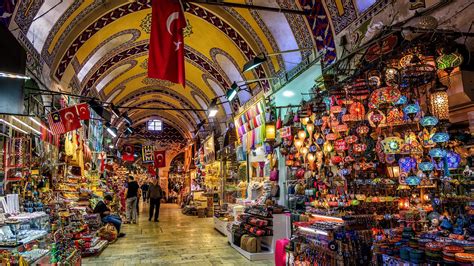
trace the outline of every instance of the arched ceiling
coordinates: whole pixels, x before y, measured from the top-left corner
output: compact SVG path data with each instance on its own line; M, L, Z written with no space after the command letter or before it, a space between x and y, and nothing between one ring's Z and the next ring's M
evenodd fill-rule
M260 53L273 53L284 50L315 46L320 51L334 46L332 35L324 9L319 1L293 0L256 0L252 1L238 0L232 2L295 9L312 9L311 15L305 16L189 3L183 3L187 25L185 32L185 62L187 85L184 89L179 85L166 81L147 78L148 47L151 19L151 0L65 0L61 1L40 0L36 1L19 1L14 21L24 35L23 39L47 67L50 71L52 80L64 89L71 88L85 96L98 95L102 101L110 102L127 112L137 128L141 128L149 117L159 117L185 138L191 138L196 125L207 119L205 110L213 98L223 95L234 81L272 77L290 69L308 55L309 51L298 52L287 55L272 57L268 63L248 73L239 73L246 61ZM217 119L223 122L230 116L236 105L222 104ZM269 82L263 81L257 89L269 89ZM119 120L113 122L121 131L124 127L124 123ZM249 95L242 93L238 98L242 101L249 100ZM148 108L181 109L177 110L152 110ZM144 109L132 109L138 106ZM194 111L188 109L202 109Z

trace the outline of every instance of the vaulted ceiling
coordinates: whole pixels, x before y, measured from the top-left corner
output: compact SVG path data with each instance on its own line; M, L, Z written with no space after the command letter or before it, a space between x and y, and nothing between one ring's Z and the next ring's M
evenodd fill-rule
M208 119L205 112L191 109L207 109L212 98L223 96L233 82L273 77L292 69L313 51L307 51L290 53L274 57L266 64L244 74L241 70L246 61L260 53L269 53L315 46L319 52L325 50L326 62L334 61L336 55L332 28L321 1L299 0L237 0L232 2L293 9L305 9L309 11L307 16L206 5L183 2L187 24L185 31L185 62L187 85L184 89L179 85L166 81L147 78L148 45L151 21L151 0L41 0L27 1L11 1L17 5L9 27L29 51L37 73L55 86L87 96L97 96L102 100L121 107L121 111L127 111L135 126L140 127L150 118L160 118L171 128L182 135L184 139L191 138L197 124ZM236 102L222 104L217 119L224 122L239 106L252 96L247 92L241 91ZM261 81L253 90L270 90L269 81ZM112 123L123 132L125 122L117 120ZM134 109L124 107L165 108L169 110ZM187 110L170 110L175 108Z

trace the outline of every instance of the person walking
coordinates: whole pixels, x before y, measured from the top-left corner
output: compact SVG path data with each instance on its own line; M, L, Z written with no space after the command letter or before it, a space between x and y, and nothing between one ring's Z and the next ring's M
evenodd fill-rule
M129 176L128 179L128 186L126 192L126 214L127 222L125 223L133 223L135 224L137 220L137 199L139 191L139 186L137 182L135 181L133 176Z
M157 179L154 179L152 183L149 187L149 198L150 202L149 217L149 221L151 221L154 213L154 221L158 223L159 212L161 199L163 196L163 192L159 184Z
M142 193L142 197L144 202L148 202L149 197L148 196L149 184L148 180L145 180L141 186Z

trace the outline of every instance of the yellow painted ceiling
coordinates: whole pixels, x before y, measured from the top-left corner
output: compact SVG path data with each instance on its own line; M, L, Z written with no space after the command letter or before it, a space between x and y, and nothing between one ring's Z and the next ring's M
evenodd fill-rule
M110 11L129 8L133 1L119 0L101 5L87 14L81 19L76 18L96 1L94 0L85 0L63 23L52 39L47 49L50 54L54 51L59 51L51 61L51 73L56 73L61 66L64 71L57 82L64 87L75 86L77 90L87 93L93 92L98 83L117 67L127 62L136 63L133 67L108 81L101 91L96 93L105 101L112 95L116 95L111 101L116 104L143 90L153 88L163 88L169 91L170 95L155 93L140 96L135 102L140 103L158 100L173 106L184 107L179 97L187 100L192 108L201 109L200 103L192 95L202 95L207 102L218 96L202 76L208 76L218 84L230 85L233 81L215 60L215 55L210 54L213 48L219 48L236 64L239 71L249 58L228 34L232 30L242 37L245 44L249 46L254 55L262 52L267 53L278 52L271 49L275 46L261 28L248 10L242 9L234 9L246 22L256 35L252 35L238 20L223 9L198 5L200 12L208 12L205 18L186 12L185 14L188 24L185 34L185 44L199 60L198 64L186 59L186 79L191 86L185 88L165 82L150 83L146 76L147 51L142 51L137 54L132 53L109 64L108 61L117 59L119 55L148 43L149 35L149 19L151 11L149 7L123 15L118 15L107 19L114 20L105 26L97 26L96 31L85 40L77 50L73 50L76 39L87 27L105 18ZM165 117L180 131L189 133L201 120L206 118L206 113L198 112L199 119L192 118L191 111L169 111L135 110L129 112L132 119L153 115ZM127 42L115 44L114 49L103 52L105 40L121 34L129 34ZM270 62L274 71L280 71L278 58L273 58ZM218 118L223 122L227 119L221 104ZM72 60L62 67L63 58L72 52ZM246 79L258 78L255 72L241 74ZM148 103L145 107L167 107L162 103ZM87 73L82 81L77 79L77 74L82 70ZM267 64L264 68L265 76L270 77L272 74ZM217 25L225 22L230 28L220 29ZM73 27L68 36L63 36L69 27ZM193 119L183 119L183 113ZM231 1L245 4L245 0ZM218 76L222 76L223 82L219 83ZM204 69L206 65L211 66L211 70ZM84 65L92 60L93 65ZM216 25L208 21L209 16ZM256 44L261 44L263 51ZM222 86L223 92L228 88ZM148 1L137 1L144 4ZM191 134L183 134L190 138Z

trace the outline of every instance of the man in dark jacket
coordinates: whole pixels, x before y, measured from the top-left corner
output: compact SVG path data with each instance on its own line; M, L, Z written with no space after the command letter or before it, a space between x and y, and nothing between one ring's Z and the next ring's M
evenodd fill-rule
M154 213L154 222L158 222L160 204L163 193L157 179L154 179L149 187L149 193L150 207L149 216L149 220L150 222L152 218Z
M107 206L112 202L113 198L111 195L106 195L103 201L99 201L95 207L93 211L95 213L100 214L101 219L104 224L110 223L113 224L116 229L117 229L118 237L122 237L126 235L120 232L122 221L120 217L116 215L111 214L110 208Z

